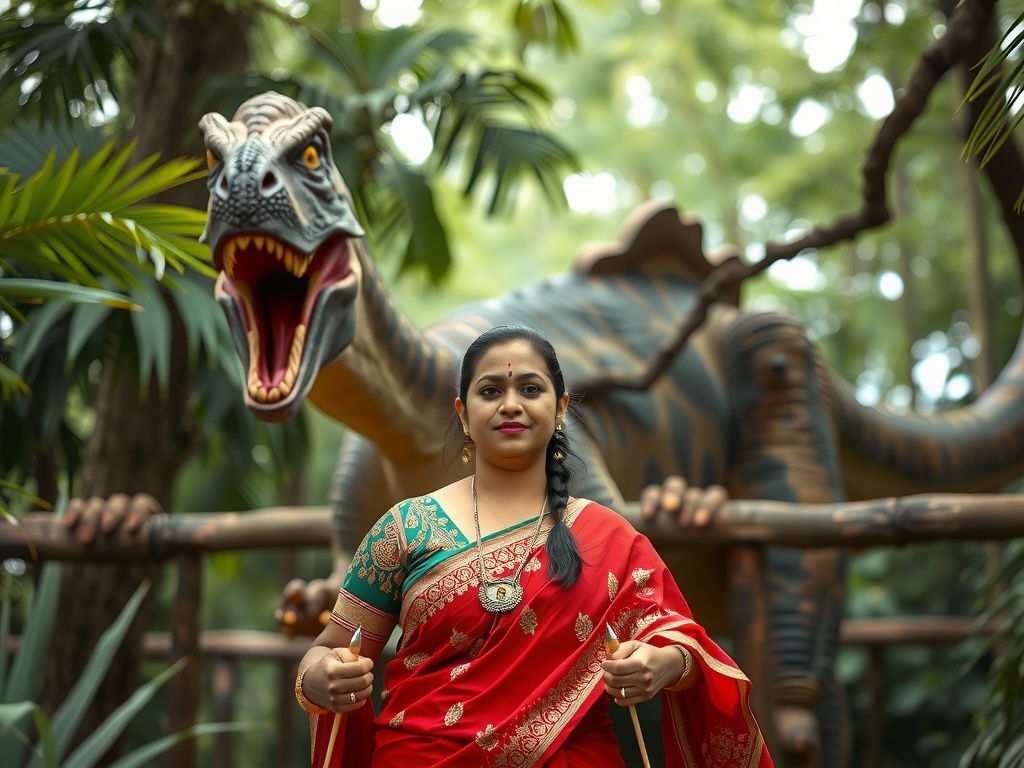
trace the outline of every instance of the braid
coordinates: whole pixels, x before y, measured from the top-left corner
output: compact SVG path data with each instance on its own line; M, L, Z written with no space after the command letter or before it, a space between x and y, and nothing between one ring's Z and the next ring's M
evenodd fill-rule
M556 522L549 534L546 546L549 562L549 576L559 581L564 588L572 586L580 575L582 568L582 561L577 542L565 521L565 517L569 493L570 472L566 464L571 454L566 436L562 430L556 430L548 445L546 464L548 506L556 514ZM555 459L556 453L561 455Z
M565 522L571 472L570 461L576 459L569 447L569 440L562 430L556 429L546 448L547 507L556 514L556 521L548 536L546 548L549 559L549 575L566 588L572 586L581 574L583 562L577 541ZM459 397L465 403L467 399L471 378L482 356L495 345L524 341L543 359L553 384L555 397L559 401L567 394L564 378L553 346L543 335L531 328L523 326L497 326L483 333L470 343L463 357L458 384Z

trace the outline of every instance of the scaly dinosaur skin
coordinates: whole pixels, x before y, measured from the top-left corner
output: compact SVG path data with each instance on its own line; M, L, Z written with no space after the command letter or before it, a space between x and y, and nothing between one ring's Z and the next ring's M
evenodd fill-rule
M460 355L473 338L495 324L521 323L541 329L557 348L567 380L640 369L683 320L711 267L702 251L700 227L665 207L643 207L624 228L621 244L581 252L571 272L465 308L427 330L414 327L395 307L365 248L346 188L330 156L330 114L319 108L306 109L280 94L267 93L243 103L231 122L212 112L199 123L210 155L210 206L206 236L220 274L216 290L247 374L245 400L257 418L289 419L305 399L350 428L338 462L333 502L336 564L320 607L330 607L354 547L381 513L403 498L429 492L465 471L455 459L459 440L452 405ZM781 315L747 313L723 301L648 392L611 391L581 401L566 426L589 471L574 492L612 506L675 473L697 486L724 485L735 498L762 498L812 503L924 492L993 492L1024 472L1024 353L1019 350L993 388L969 408L928 418L901 418L858 405L847 386L826 371L801 328ZM768 547L764 558L770 601L774 676L773 685L775 710L757 716L779 723L778 746L802 765L842 766L840 712L832 668L843 604L844 552ZM744 623L745 607L734 605L728 618L724 551L703 547L666 557L699 619L713 631Z

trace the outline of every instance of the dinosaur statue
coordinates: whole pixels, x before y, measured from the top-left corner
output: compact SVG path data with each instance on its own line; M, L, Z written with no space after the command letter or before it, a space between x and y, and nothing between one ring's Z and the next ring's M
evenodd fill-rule
M291 418L305 399L349 428L339 459L333 504L336 567L329 579L308 585L296 609L314 617L332 604L352 551L377 517L397 500L427 492L465 469L455 459L460 432L451 430L457 368L463 349L478 333L496 324L519 323L537 327L556 345L568 382L640 369L680 324L697 299L700 281L714 268L703 253L701 227L669 207L645 206L624 226L621 243L583 249L570 272L467 307L425 330L417 328L396 308L368 253L345 185L333 162L329 140L332 118L323 108L305 108L285 96L270 92L245 101L231 121L213 112L199 122L208 151L210 203L205 237L220 273L215 292L229 322L247 377L244 397L253 414L268 421ZM895 416L856 403L849 386L826 370L799 324L781 314L743 312L734 296L712 307L707 320L648 392L609 390L576 404L566 429L589 470L575 493L615 506L669 475L680 474L695 486L724 485L733 497L813 503L925 492L994 492L1024 472L1024 348L1019 348L998 381L973 406L928 418ZM771 681L774 711L757 714L778 724L777 744L807 765L837 766L843 763L839 699L832 668L843 604L845 553L769 546L763 557L770 599L774 674ZM741 606L726 616L726 561L724 551L701 546L667 557L698 618L712 630L724 631L745 619Z

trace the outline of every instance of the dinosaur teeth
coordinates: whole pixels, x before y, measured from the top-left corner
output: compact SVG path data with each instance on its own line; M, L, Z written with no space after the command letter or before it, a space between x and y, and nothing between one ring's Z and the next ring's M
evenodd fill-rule
M226 242L223 249L224 268L229 277L233 278L236 264L238 251L247 249L251 247L264 252L274 257L283 264L286 270L296 277L301 278L306 274L316 253L306 256L296 252L286 244L269 235L235 235Z
M223 252L223 260L224 270L229 277L233 277L236 259L236 244L234 240L229 240L225 245Z
M303 277L309 266L312 256L307 257L297 253L287 246L283 246L283 257L280 251L277 255L278 259L283 261L287 270L296 277Z
M246 385L249 394L252 399L261 403L275 403L289 396L293 389L297 379L306 332L306 325L299 325L296 329L289 354L288 365L284 378L279 384L269 389L260 381L258 370L258 335L255 331L251 331L246 335L249 348L250 362Z

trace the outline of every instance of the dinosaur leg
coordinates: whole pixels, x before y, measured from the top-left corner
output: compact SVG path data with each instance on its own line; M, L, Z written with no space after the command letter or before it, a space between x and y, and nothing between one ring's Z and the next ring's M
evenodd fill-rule
M731 326L725 340L728 391L739 425L734 470L730 483L735 496L812 503L843 499L835 447L817 358L802 329L791 319L774 313L741 317ZM838 550L809 550L772 546L765 548L763 559L768 601L768 618L775 673L773 699L778 743L786 764L830 768L844 764L837 691L834 680L833 667L843 607L846 553Z

